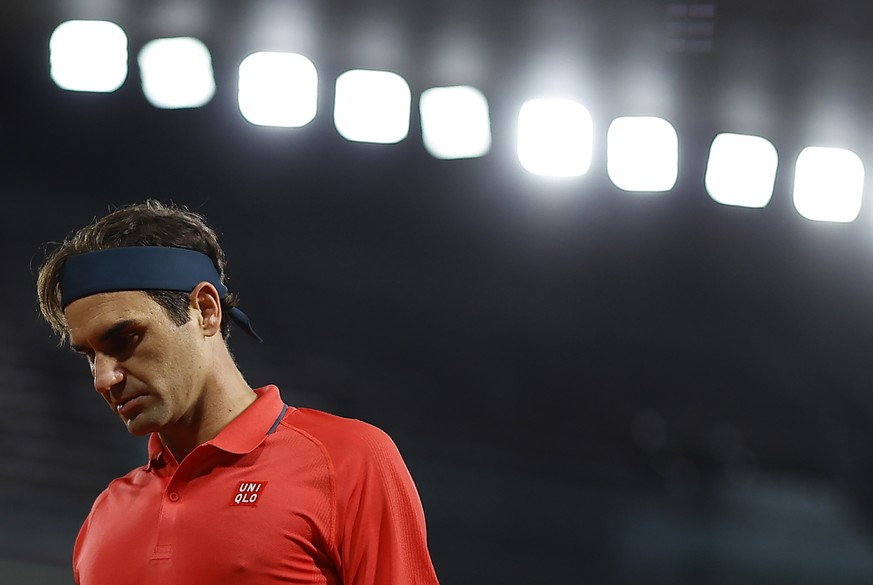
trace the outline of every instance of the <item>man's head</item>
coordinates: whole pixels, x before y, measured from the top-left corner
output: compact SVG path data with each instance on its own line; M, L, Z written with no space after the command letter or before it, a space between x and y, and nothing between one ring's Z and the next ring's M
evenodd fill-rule
M40 310L43 316L62 339L69 338L62 302L61 280L66 261L76 255L110 249L143 246L158 246L193 250L209 256L222 283L225 279L225 258L214 231L207 225L203 217L184 208L149 200L144 203L122 207L80 229L58 246L49 256L39 271L37 287ZM189 320L189 291L159 290L144 291L164 309L171 320L179 326ZM220 300L224 316L221 325L221 335L225 338L229 335L229 312L239 304L236 293L229 293Z
M134 435L156 432L173 434L202 420L208 389L232 379L236 367L223 340L227 337L229 317L247 327L247 317L236 307L237 298L224 287L224 256L215 234L202 217L183 208L151 201L120 208L74 233L50 254L38 274L38 293L41 312L57 333L88 361L96 389Z

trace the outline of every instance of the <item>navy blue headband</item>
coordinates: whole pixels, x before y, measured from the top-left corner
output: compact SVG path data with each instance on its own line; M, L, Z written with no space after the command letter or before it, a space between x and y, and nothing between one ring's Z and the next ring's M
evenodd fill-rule
M190 292L202 281L210 282L216 289L222 299L228 294L228 288L223 284L211 259L206 255L192 250L169 247L136 246L108 249L71 256L64 263L60 276L61 308L80 298L99 293L132 290L166 290ZM259 341L263 341L254 330L247 315L237 307L229 310L231 319Z

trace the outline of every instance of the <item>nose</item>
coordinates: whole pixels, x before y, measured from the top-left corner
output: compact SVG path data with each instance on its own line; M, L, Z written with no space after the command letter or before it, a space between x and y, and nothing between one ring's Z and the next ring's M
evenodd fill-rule
M101 393L105 393L109 391L124 379L123 371L119 368L118 360L104 355L98 354L94 356L92 364L92 373L94 380L95 390Z

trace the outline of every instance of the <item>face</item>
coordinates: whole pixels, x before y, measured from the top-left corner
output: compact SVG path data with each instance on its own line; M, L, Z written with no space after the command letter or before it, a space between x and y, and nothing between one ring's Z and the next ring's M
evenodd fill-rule
M207 353L196 318L179 327L172 322L162 307L142 291L122 291L96 294L76 300L67 306L65 312L72 347L86 358L90 367L96 389L133 435L142 435L152 432L164 432L190 424L204 391Z

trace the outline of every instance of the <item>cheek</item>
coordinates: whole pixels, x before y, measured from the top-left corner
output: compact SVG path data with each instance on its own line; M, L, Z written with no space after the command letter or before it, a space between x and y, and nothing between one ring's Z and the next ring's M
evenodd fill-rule
M182 394L188 393L191 386L196 384L206 370L204 366L202 356L198 353L197 348L188 343L173 343L172 352L161 361L157 375L167 384L173 386L173 390Z
M131 361L129 370L132 377L137 379L158 394L163 395L166 400L185 400L185 396L192 392L200 379L204 376L206 369L201 349L190 338L191 333L183 327L178 330L149 337L147 343L140 346L135 359Z

